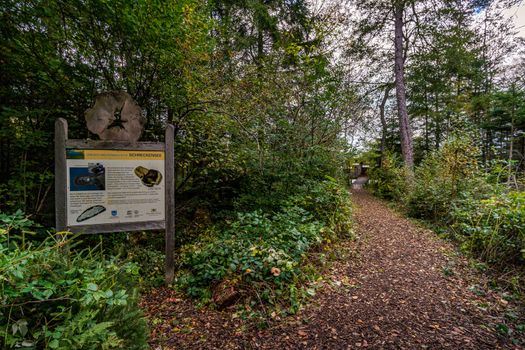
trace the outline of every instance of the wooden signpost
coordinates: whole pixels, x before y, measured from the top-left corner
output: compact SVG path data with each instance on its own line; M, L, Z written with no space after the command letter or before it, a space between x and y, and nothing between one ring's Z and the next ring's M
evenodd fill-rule
M66 120L59 118L55 124L55 181L56 227L57 232L68 231L81 234L154 230L165 230L165 273L166 283L172 283L174 276L174 235L175 231L174 204L174 127L170 125L165 129L165 142L147 142L104 140L100 141L68 139L68 126Z

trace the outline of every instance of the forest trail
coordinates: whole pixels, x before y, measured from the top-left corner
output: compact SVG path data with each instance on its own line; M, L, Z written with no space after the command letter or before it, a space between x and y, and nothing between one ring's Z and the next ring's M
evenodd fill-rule
M265 330L251 329L227 313L207 310L197 310L186 301L180 300L165 310L165 314L178 319L178 329L184 329L184 321L189 325L186 332L170 332L171 326L155 327L152 344L154 349L354 349L518 349L523 347L513 344L508 337L500 336L494 329L496 325L506 323L502 315L512 312L511 305L498 294L486 289L478 276L469 269L466 260L456 255L452 246L436 237L433 232L417 226L388 208L384 203L362 190L354 190L353 197L356 207L354 215L355 231L359 239L346 249L356 255L336 261L324 278L324 285L308 306L298 314ZM173 292L165 290L157 290L160 304ZM148 314L159 317L159 310L148 310Z

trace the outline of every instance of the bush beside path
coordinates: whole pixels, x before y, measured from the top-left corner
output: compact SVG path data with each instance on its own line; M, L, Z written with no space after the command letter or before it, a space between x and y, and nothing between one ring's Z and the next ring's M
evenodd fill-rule
M524 324L523 311L502 293L487 289L488 281L470 268L467 261L456 254L452 245L437 238L433 232L419 227L387 208L385 204L362 190L356 190L353 197L357 207L354 214L355 232L359 238L357 242L343 242L340 251L350 253L335 262L323 278L323 285L308 306L295 315L283 320L272 320L270 328L261 330L251 322L243 321L231 310L219 311L196 308L192 302L167 289L158 289L143 298L143 305L152 327L151 344L154 349L301 349L350 349L359 348L382 349L522 349L525 337L519 326Z

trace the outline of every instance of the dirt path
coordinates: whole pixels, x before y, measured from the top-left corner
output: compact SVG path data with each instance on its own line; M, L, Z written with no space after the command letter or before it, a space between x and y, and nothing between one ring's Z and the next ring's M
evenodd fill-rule
M452 247L440 240L430 231L420 228L388 209L385 204L361 190L356 190L353 197L357 207L354 219L356 232L360 237L357 257L352 257L336 263L325 278L325 283L309 306L297 315L267 330L247 329L243 322L231 317L230 313L195 309L190 302L178 298L170 291L162 288L149 297L159 302L148 302L147 312L152 320L163 320L154 329L152 346L157 349L249 349L253 348L270 349L469 349L523 348L512 343L510 337L500 336L493 328L506 322L502 315L516 311L499 294L485 290L478 277L472 275L463 259L454 256Z

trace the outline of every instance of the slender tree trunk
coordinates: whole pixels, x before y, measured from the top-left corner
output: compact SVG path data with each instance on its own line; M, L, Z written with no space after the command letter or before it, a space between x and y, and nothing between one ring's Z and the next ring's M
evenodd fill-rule
M512 93L513 100L512 98L511 115L511 125L509 139L510 143L509 148L508 171L508 184L510 185L511 180L513 177L513 164L512 164L514 149L514 138L515 128L514 124L515 120L514 119L515 115L514 86L512 86Z
M430 120L429 113L430 108L429 106L428 95L428 91L425 86L425 125L424 129L425 141L425 154L429 153L430 148L429 133L429 118Z
M520 164L522 168L521 168L523 171L525 176L525 135L522 135L521 140L521 159Z
M262 65L262 61L264 54L264 43L263 30L259 28L258 30L257 37L257 53L256 62L258 67L260 68Z
M509 144L508 167L508 181L509 185L513 176L513 164L512 164L514 149L513 135L515 131L513 121L512 121L510 133L509 138L510 146Z
M382 131L380 148L380 152L379 167L382 167L386 145L386 138L388 125L387 124L385 114L385 109L386 103L388 99L390 91L392 88L391 84L390 85L385 86L385 88L383 97L381 103L379 107L381 126L382 124Z
M435 150L439 150L441 143L441 128L442 124L441 115L439 108L439 96L437 90L435 93L434 109L435 117L434 115L435 125L434 135L435 139Z
M487 130L486 135L486 147L487 153L486 151L487 161L491 161L493 159L492 154L493 154L492 150L492 146L494 143L494 136L491 130Z
M406 88L404 78L404 66L403 43L403 21L404 5L403 1L397 0L395 3L394 16L395 14L395 82L400 134L402 154L406 168L412 171L414 163L413 155L412 136L408 115L406 100Z

